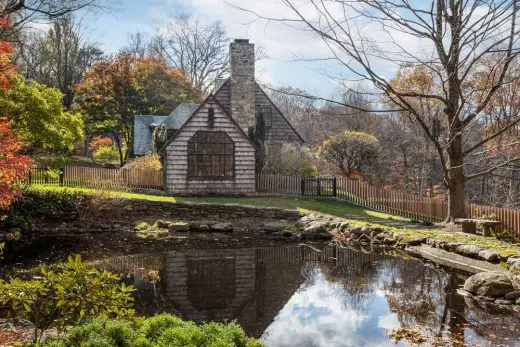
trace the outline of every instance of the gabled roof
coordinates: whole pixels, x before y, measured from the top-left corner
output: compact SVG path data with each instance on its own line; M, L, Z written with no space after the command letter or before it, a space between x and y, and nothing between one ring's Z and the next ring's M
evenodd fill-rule
M305 142L301 136L292 125L284 115L282 111L280 110L263 89L255 80L255 85L260 89L263 94L267 99L270 102L271 106L275 108L275 109L280 115L287 123L289 126L297 136L303 145Z
M180 129L182 126L198 107L198 104L180 103L175 109L163 122L167 129L171 129L176 130Z
M134 129L133 148L135 155L141 155L149 153L151 151L150 147L152 135L151 127L162 124L163 121L167 118L166 116L148 115L139 115L134 117Z
M227 111L215 97L213 94L210 94L197 108L189 117L184 123L181 127L164 145L159 152L163 152L171 142L176 139L179 134L181 134L184 128L190 121L210 100L216 104L220 109L227 117L237 128L239 132L247 141L251 146L255 147L251 140L236 121L231 117Z
M287 130L290 130L293 134L291 137L301 143L306 143L301 136L287 119L281 111L271 99L265 92L259 84L255 80L255 95L261 93L263 99L268 102L273 111L273 114L278 114L280 121L286 125ZM231 90L230 79L228 78L222 83L215 93L215 96L223 106L226 111L230 112L230 106ZM257 104L261 100L255 100L255 107Z

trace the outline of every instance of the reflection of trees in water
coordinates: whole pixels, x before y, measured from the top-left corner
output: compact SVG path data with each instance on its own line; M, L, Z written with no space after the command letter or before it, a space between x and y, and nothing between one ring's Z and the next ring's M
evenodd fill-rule
M438 323L438 320L442 315L445 304L444 290L448 284L449 280L449 276L444 272L416 261L401 261L397 259L393 259L384 263L381 269L381 274L380 278L381 284L391 310L397 314L400 322L404 325L414 325L418 324L423 325Z
M123 274L129 283L137 285L135 308L140 312L147 315L162 311L172 311L174 307L188 314L178 300L181 296L192 303L195 311L185 318L197 320L198 314L213 309L223 313L226 319L237 319L250 335L260 336L296 290L303 290L315 283L317 271L321 272L326 280L340 285L338 292L347 307L366 312L373 299L382 292L385 296L391 311L395 313L403 328L418 328L429 336L440 334L452 338L448 344L462 346L464 335L472 332L464 328L465 323L470 323L471 330L482 336L493 336L496 343L520 340L520 329L509 330L520 321L520 314L493 315L474 307L468 308L462 296L456 294L456 288L463 284L464 277L453 271L436 268L417 260L407 261L397 258L335 247L324 247L319 251L306 247L288 246L242 250L173 252L176 254L152 254L115 258L105 261L101 266ZM231 310L221 310L220 306L227 306L231 300L226 296L236 296L245 294L243 302ZM182 283L182 277L185 282L185 290L172 301L172 291ZM245 276L251 280L247 291L236 282ZM213 296L220 295L212 301L203 302L208 299L207 290L213 290ZM172 260L186 259L176 269ZM228 272L236 275L224 278ZM230 286L236 286L233 295ZM207 260L208 252L212 254L211 259Z
M382 257L371 254L369 255L350 250L341 250L339 256L347 256L351 259L347 264L332 262L325 262L317 265L328 281L341 284L347 295L342 295L346 305L358 310L366 310L370 302L369 299L376 289L377 277L378 275L376 262Z
M511 312L505 313L485 311L472 304L468 305L463 297L455 291L462 286L466 276L454 270L442 268L435 268L431 265L416 261L403 262L398 260L392 260L387 262L382 266L380 280L391 311L396 314L403 328L418 329L427 337L434 338L442 345L464 346L468 336L476 334L487 339L492 337L492 345L519 346L520 333L517 328L510 329L516 326L520 320L520 315Z

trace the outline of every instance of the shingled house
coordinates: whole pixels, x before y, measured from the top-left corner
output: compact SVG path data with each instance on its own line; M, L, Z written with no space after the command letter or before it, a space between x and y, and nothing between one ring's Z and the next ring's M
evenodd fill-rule
M265 121L265 144L267 151L272 150L284 143L302 144L303 140L288 121L255 80L255 66L254 45L247 40L238 39L230 44L230 76L215 93L210 95L199 105L181 105L181 111L176 110L168 117L163 120L166 127L174 133L161 151L164 159L165 175L165 189L168 193L183 194L242 194L254 192L256 187L255 170L255 147L246 134L249 127L254 124L256 112L261 112ZM142 136L136 133L136 142L141 148L135 154L145 154L147 150L146 140L142 141ZM153 126L158 126L153 118L148 125L140 125L140 131L147 133L150 139Z

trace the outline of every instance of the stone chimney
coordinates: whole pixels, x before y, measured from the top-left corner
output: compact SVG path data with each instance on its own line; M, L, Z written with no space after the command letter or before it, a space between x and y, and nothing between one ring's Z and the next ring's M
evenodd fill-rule
M255 85L254 66L255 62L254 49L254 44L249 43L248 39L236 39L230 45L230 70L231 88L230 107L231 115L243 129L247 132L247 128L254 123L255 117Z

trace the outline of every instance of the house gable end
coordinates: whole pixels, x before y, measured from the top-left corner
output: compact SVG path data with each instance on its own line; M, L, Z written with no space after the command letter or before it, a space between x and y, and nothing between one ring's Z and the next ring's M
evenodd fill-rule
M267 124L266 135L268 142L297 142L301 144L306 143L279 109L258 84L256 82L255 101L255 106L257 110L269 107L271 111L271 119L266 121Z

